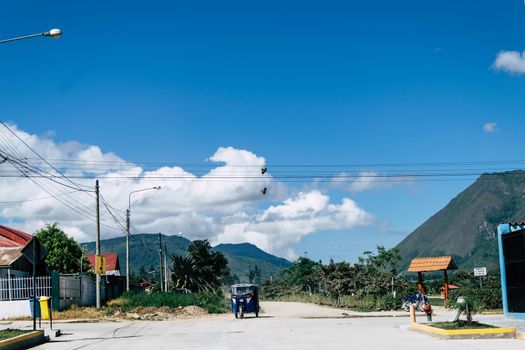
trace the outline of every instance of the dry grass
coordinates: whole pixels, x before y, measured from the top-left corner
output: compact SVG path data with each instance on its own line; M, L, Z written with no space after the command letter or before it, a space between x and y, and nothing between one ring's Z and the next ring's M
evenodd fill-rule
M94 320L101 319L107 317L107 311L103 308L98 310L94 307L81 307L74 305L69 308L65 310L59 311L53 311L52 316L53 320L74 320L85 319ZM32 317L18 317L14 318L10 318L10 320L27 321L32 320Z
M209 293L194 293L186 295L181 295L174 293L133 294L129 293L110 301L105 306L100 309L93 307L80 307L74 305L67 309L59 312L54 311L52 315L54 320L73 320L79 322L118 321L124 319L129 319L140 320L144 319L151 320L167 320L176 318L197 317L202 317L209 314L220 314L226 312L229 306L222 297ZM31 318L18 318L18 320L31 320Z
M84 319L99 319L103 318L107 316L106 310L102 308L103 309L98 309L95 307L81 307L73 305L69 308L65 310L57 312L53 312L53 320L61 320Z

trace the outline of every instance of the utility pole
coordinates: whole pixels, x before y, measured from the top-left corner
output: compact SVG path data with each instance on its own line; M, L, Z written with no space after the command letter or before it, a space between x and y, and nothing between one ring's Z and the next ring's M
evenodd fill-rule
M97 227L96 232L96 256L95 261L97 261L100 254L100 221L99 198L99 182L100 181L96 180L96 223ZM101 307L101 303L100 286L101 278L97 270L96 279L96 307L97 309Z
M164 276L165 292L168 292L168 282L169 280L167 262L167 244L165 241L164 246Z
M33 245L32 250L33 248L32 274L33 274L32 278L33 286L33 331L37 330L36 329L36 313L37 307L36 302L37 304L36 287L36 274L37 252L37 240L35 236L34 235L32 239L33 241Z
M160 232L158 233L159 243L159 251L160 267L159 274L160 286L160 290L163 291L163 272L162 249L162 237Z
M130 224L131 202L131 198L132 194L139 192L150 190L160 190L162 186L156 186L154 187L141 189L130 192L128 198L128 207L126 213L126 290L129 291L130 275L131 271L130 264L130 243L129 239L130 233Z
M129 291L130 279L130 255L129 242L130 222L130 209L128 208L126 212L126 291L130 292Z

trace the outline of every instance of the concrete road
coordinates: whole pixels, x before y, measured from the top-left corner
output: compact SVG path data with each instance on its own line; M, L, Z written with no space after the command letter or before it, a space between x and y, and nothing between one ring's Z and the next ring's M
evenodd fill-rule
M525 349L525 340L442 340L408 330L409 320L404 313L381 314L375 315L388 317L358 317L364 315L341 310L300 303L261 303L264 311L258 319L249 316L243 320L237 320L231 315L223 315L163 322L135 321L96 323L60 323L56 325L65 334L35 349L149 349L153 350L168 349L347 349L409 349L442 350L445 346L448 350L457 349L508 349ZM447 317L439 314L435 317ZM21 322L15 326L24 326Z

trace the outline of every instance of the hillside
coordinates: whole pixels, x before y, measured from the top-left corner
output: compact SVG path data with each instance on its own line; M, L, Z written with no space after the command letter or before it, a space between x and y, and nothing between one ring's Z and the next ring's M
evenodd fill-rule
M249 243L242 243L238 244L220 244L214 247L214 249L223 253L235 256L250 258L258 260L265 261L274 265L286 268L291 265L289 261L283 258L277 257L265 252L254 245Z
M402 267L404 271L413 257L452 255L459 268L471 268L477 266L486 266L490 269L498 268L498 248L496 232L497 224L505 222L521 221L525 220L525 171L512 171L512 172L484 174L471 185L452 200L442 209L425 222L397 245L403 258Z
M237 275L242 282L247 282L250 270L254 269L256 265L261 271L261 279L266 280L271 276L275 277L280 270L291 265L291 263L285 259L274 256L263 251L254 245L247 243L240 244L220 244L212 249L222 252L228 260L230 269L232 275ZM151 271L158 267L159 263L159 243L157 234L142 234L138 235L132 235L130 242L131 272L137 274L142 267L147 271ZM121 270L125 274L125 238L123 237L101 240L101 253L105 253L114 252L118 253ZM184 256L191 241L183 237L172 235L162 235L162 242L166 242L169 255L176 254ZM81 244L91 253L95 253L95 241Z

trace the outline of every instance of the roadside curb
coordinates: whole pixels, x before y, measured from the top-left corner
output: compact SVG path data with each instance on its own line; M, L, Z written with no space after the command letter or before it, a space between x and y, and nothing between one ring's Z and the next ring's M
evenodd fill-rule
M516 339L520 333L516 331L516 328L488 328L474 329L452 330L447 330L434 327L427 325L414 323L409 327L415 331L437 337L443 339Z
M20 335L15 337L0 341L0 349L5 350L11 350L26 349L31 347L36 346L48 341L49 337L44 335L43 329L38 331L33 331L29 333Z

